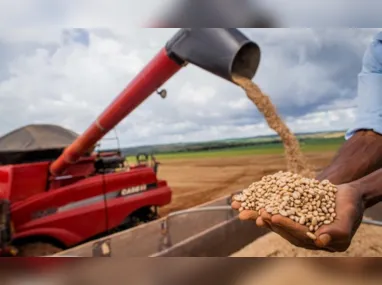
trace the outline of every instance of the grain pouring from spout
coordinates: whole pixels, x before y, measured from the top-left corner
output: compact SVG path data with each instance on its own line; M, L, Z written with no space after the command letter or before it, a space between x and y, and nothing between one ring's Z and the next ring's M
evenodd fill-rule
M275 215L279 214L307 227L309 231L305 234L314 241L317 237L313 234L320 226L331 224L334 220L336 216L335 209L335 194L338 188L327 180L321 182L313 178L315 174L302 152L298 140L278 114L276 109L267 95L263 93L259 87L249 79L235 75L233 79L246 93L248 98L256 105L258 109L263 115L269 127L275 131L281 138L285 152L286 163L288 171L286 172L281 171L275 174L265 176L259 181L252 184L240 194L233 197L234 200L240 203L239 211L247 210L251 210L259 212L263 209L271 215Z

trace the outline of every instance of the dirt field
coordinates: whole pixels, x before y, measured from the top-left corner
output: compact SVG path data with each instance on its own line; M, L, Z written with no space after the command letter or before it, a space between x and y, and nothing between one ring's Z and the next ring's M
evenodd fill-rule
M171 205L162 208L160 214L164 215L169 212L183 209L198 205L209 201L238 191L265 175L286 169L285 158L281 155L255 155L251 156L246 156L211 158L202 159L200 158L161 160L161 164L159 170L159 178L166 179L173 190L173 200ZM316 170L322 169L329 163L335 152L331 151L329 152L317 152L307 153L309 163L316 166Z

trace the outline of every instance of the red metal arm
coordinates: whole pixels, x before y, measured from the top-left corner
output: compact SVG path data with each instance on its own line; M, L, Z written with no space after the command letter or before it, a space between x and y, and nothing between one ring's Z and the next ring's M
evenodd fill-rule
M57 176L62 175L70 164L75 164L83 154L130 113L148 97L177 72L183 67L173 60L169 58L165 49L162 49L156 56L135 78L109 106L87 130L68 147L65 150L60 157L51 164L50 169L51 174Z
M108 132L180 69L183 63L191 63L227 80L232 82L232 74L236 74L250 78L254 76L258 68L260 57L260 50L257 44L251 41L237 29L206 28L200 29L186 28L178 31L167 43L165 47L155 57L86 131L68 147L60 157L50 165L50 171L53 176L62 175L70 164L74 164L87 151Z

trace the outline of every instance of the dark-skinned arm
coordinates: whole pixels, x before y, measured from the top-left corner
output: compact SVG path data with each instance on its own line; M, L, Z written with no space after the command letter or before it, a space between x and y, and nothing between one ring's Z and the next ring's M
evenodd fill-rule
M376 133L376 132L368 130L359 130L351 138L344 143L333 159L329 166L324 169L316 178L319 180L327 179L332 183L337 185L351 182L361 178L381 168L382 168L382 135Z
M362 198L364 205L365 209L369 208L382 201L382 169L380 169L364 177L348 184L357 191L361 192Z

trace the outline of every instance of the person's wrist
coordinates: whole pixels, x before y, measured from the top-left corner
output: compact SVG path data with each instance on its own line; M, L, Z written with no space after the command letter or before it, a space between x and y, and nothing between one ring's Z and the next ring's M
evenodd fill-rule
M368 208L374 205L377 201L376 202L377 197L375 192L371 186L360 179L360 180L355 181L348 184L349 187L351 191L355 191L359 194L363 204L364 209Z
M345 183L347 179L348 175L344 172L345 166L337 165L333 164L329 166L316 176L316 179L319 181L327 180L331 183L337 185L339 185Z

